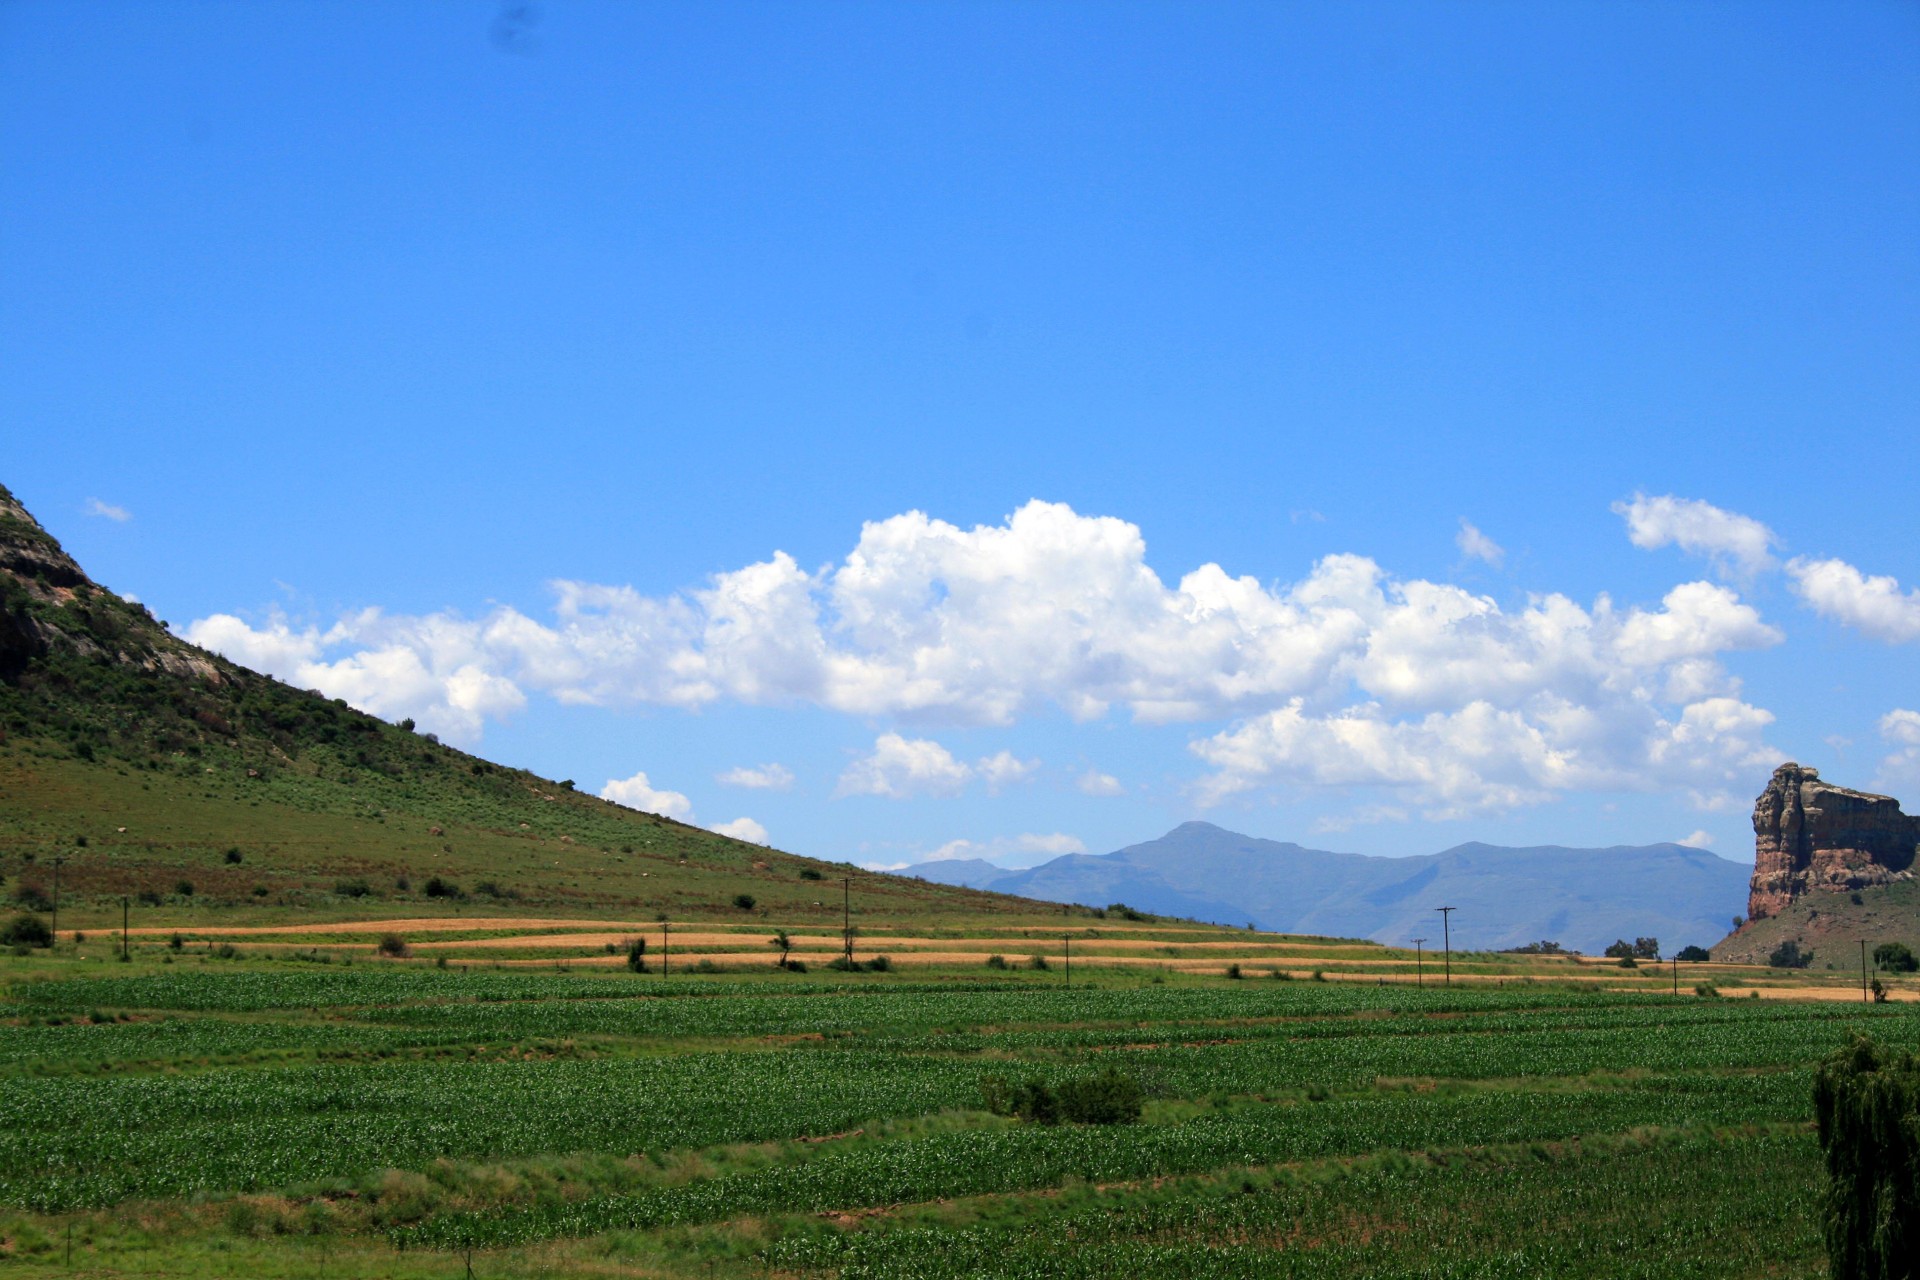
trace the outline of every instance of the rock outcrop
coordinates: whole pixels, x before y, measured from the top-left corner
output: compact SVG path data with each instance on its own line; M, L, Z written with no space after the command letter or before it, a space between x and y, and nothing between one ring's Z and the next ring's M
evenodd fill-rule
M1778 768L1756 802L1753 819L1756 841L1755 869L1751 880L1748 916L1757 920L1775 914L1801 895L1813 891L1846 891L1885 884L1911 876L1920 840L1920 816L1905 815L1896 799L1835 786L1820 779L1818 770L1789 762Z

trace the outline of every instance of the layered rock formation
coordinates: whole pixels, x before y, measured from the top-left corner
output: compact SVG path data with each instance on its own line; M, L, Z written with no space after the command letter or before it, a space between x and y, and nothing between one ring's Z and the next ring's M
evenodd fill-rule
M1905 815L1896 799L1835 786L1820 779L1818 770L1789 762L1779 767L1756 802L1753 817L1756 840L1755 868L1751 882L1748 915L1755 920L1771 916L1808 891L1852 891L1910 877L1920 841L1920 816Z

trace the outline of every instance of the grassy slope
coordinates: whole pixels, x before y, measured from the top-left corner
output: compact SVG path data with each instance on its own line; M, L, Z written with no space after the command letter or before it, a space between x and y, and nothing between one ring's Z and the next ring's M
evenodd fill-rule
M1860 941L1865 940L1869 950L1883 942L1902 942L1920 952L1920 882L1908 881L1851 893L1814 893L1801 898L1775 916L1747 924L1710 949L1714 960L1735 963L1764 963L1772 951L1784 941L1793 940L1815 953L1813 968L1858 971Z
M457 902L422 897L427 878L439 874L469 890L486 880L515 896L485 903L493 913L591 907L688 915L740 914L731 901L744 892L789 920L837 914L838 878L852 869L782 854L577 793L570 786L499 766L227 661L173 637L144 607L97 586L0 486L0 870L5 894L51 889L50 859L65 856L61 887L78 925L106 912L122 894L156 894L172 916L223 908L262 914L317 910L342 914L457 909ZM866 873L856 896L855 913L1058 916L1060 909L997 895ZM334 893L340 882L364 879L371 892L360 898Z

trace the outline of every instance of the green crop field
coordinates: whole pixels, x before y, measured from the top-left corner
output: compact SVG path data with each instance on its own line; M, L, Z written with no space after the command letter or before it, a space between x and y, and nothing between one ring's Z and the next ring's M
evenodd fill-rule
M1070 989L1055 974L935 965L889 973L627 973L210 957L189 952L116 964L88 946L0 961L0 1258L9 1274L127 1276L655 1276L1790 1276L1825 1272L1814 1212L1821 1178L1811 1126L1810 1064L1860 1027L1897 1046L1920 1047L1913 1005L1738 999L1550 981L1442 985L1256 980L1090 966ZM1146 1091L1133 1124L1035 1123L989 1111L982 1085L992 1077L1059 1085L1114 1067Z

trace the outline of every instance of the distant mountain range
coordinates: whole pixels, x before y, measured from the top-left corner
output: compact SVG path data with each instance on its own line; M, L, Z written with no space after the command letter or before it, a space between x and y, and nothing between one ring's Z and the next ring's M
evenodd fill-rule
M1092 906L1121 902L1147 912L1283 932L1368 938L1396 945L1441 936L1438 906L1452 905L1452 944L1459 949L1496 949L1549 939L1569 948L1595 954L1617 938L1658 937L1666 954L1690 944L1710 946L1727 933L1733 916L1744 911L1752 868L1677 843L1603 848L1503 847L1471 842L1429 856L1379 857L1319 850L1241 835L1206 822L1186 822L1160 838L1103 855L1067 855L1027 870L1010 871L979 859L932 862L910 872L935 882Z

